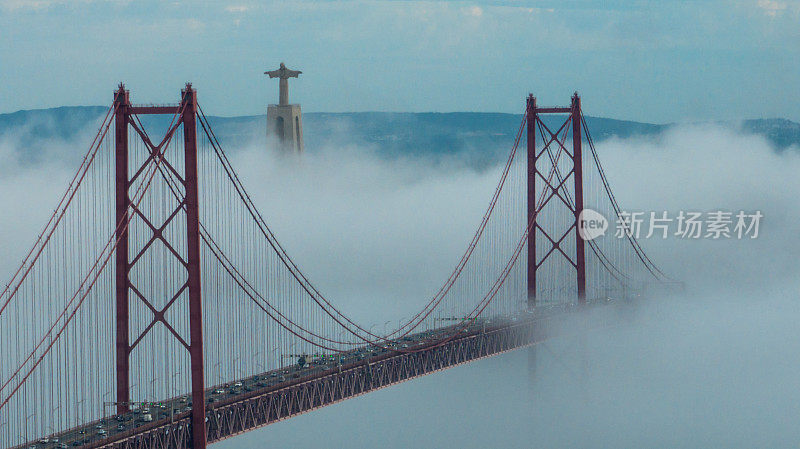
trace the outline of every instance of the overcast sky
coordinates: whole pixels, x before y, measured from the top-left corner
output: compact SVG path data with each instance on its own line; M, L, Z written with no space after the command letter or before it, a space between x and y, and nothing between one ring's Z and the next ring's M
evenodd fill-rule
M532 92L547 104L565 104L574 90L581 92L587 114L654 122L779 117L800 121L800 0L692 1L602 1L574 0L446 2L356 1L257 2L253 1L174 1L0 0L0 112L68 105L108 105L117 82L125 80L136 103L175 102L185 81L193 81L207 112L220 115L262 114L277 97L277 81L265 79L263 72L285 61L288 67L304 71L299 80L291 80L290 100L301 103L305 111L482 111L521 112L525 93Z

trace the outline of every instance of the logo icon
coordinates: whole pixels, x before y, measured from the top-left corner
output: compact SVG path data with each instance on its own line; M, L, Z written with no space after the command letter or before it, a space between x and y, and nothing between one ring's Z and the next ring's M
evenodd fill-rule
M606 218L598 212L591 209L583 209L578 218L578 229L580 237L585 240L591 240L604 235L609 226Z

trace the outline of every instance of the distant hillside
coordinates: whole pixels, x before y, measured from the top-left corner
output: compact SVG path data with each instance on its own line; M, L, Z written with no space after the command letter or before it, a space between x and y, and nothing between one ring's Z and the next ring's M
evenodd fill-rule
M497 113L402 113L363 112L359 113L304 113L304 127L307 150L312 152L328 146L363 146L379 155L390 158L409 156L457 157L479 166L499 159L509 148L520 125L521 115ZM103 107L62 107L50 109L23 111L0 115L0 142L10 139L20 148L25 148L26 154L20 156L25 160L36 161L43 148L53 141L75 142L78 152L88 143L79 141L92 135L107 109ZM242 116L238 117L209 117L216 134L227 148L234 150L244 145L263 145L265 138L265 116ZM749 133L764 135L780 152L793 145L800 147L800 124L785 119L760 119L728 124ZM588 125L595 140L600 141L613 137L656 136L670 126L594 117L587 117ZM146 127L162 128L164 124L149 116L145 123Z
M759 119L755 120L746 120L743 122L742 129L753 134L764 135L778 150L784 150L791 146L800 146L800 124L784 119Z

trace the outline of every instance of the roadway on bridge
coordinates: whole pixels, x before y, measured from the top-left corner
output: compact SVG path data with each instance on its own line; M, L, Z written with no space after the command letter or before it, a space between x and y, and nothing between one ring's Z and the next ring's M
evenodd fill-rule
M298 363L206 389L207 408L211 409L218 403L235 401L238 397L255 392L267 392L277 390L300 379L313 377L330 371L368 363L391 352L397 353L422 347L452 335L456 328L463 328L463 334L472 334L502 328L518 321L539 319L553 313L553 309L535 314L524 312L510 317L490 319L478 318L468 325L458 324L413 334L388 343L386 347L365 345L340 354L316 357L310 355L304 364ZM101 444L104 440L113 441L137 432L130 432L141 427L173 422L184 418L190 414L192 407L191 396L185 395L158 402L136 403L130 412L106 417L100 420L47 437L20 447L31 449L64 449Z

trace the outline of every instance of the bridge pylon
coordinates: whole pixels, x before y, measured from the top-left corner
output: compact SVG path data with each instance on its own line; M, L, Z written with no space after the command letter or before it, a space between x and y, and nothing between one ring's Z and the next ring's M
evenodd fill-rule
M130 396L130 357L137 346L156 324L161 323L189 354L191 394L192 449L205 449L206 443L204 365L200 249L197 126L197 93L188 82L178 104L163 106L131 106L128 92L121 83L114 97L115 125L115 142L116 236L118 244L115 256L116 280L116 381L117 414L129 412ZM134 265L145 263L143 257L157 240L170 249L176 266L185 268L186 280L165 303L159 304L131 280ZM179 197L176 201L171 213L159 224L155 218L146 216L146 208L134 205L130 200L135 188L135 181L144 182L139 175L153 167L174 173ZM174 117L160 144L153 143L136 116L145 114L170 115ZM131 343L131 318L129 310L132 301L139 300L152 314L151 321ZM131 258L129 239L131 222L138 217L152 235L142 248ZM137 143L144 146L150 155L139 165L130 168L129 130L141 139ZM170 161L166 149L181 126L183 137L183 171L174 161ZM182 298L188 297L188 316L189 342L181 333L182 310L175 314L166 313ZM169 242L167 227L181 215L185 217L185 235Z
M528 307L535 307L537 300L537 273L547 259L555 254L560 254L574 267L576 275L576 286L578 301L583 304L586 300L586 271L585 242L580 233L580 218L584 209L583 184L582 125L581 100L577 92L572 96L570 107L539 107L535 98L531 93L527 98L526 106L527 124L527 222L531 227L527 242L527 285ZM569 210L574 218L568 229L559 231L565 233L560 235L553 234L556 230L547 228L541 224L543 220L541 210L553 198L558 198ZM570 156L571 164L567 173L562 175L559 170L559 157L554 158L551 150L554 143L559 147L558 152L564 151ZM566 117L554 132L542 119L542 115L558 115L563 117L566 113ZM575 248L574 254L570 254L561 247L565 240L570 233L574 234ZM567 180L572 175L574 201L564 189ZM537 248L537 236L544 236L543 242L550 248ZM537 135L541 136L542 148L537 150ZM537 184L542 186L543 191L537 199ZM543 250L543 255L539 260L537 250ZM570 153L566 140L572 140ZM553 174L557 174L557 179L553 180Z

